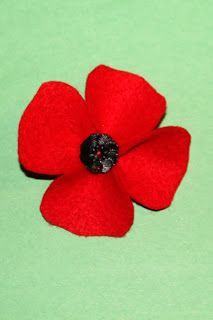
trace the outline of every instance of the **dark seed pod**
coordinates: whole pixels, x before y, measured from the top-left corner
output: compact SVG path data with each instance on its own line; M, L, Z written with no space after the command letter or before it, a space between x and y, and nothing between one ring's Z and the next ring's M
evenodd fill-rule
M94 133L89 136L81 145L80 150L80 158L81 160L91 172L96 173L105 173L109 171L116 163L118 158L118 154L119 148L117 144L109 135L105 134Z

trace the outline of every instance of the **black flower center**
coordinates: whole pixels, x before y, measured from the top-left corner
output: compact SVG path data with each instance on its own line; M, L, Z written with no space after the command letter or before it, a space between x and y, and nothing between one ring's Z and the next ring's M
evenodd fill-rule
M118 158L118 154L119 148L117 144L109 135L105 134L94 133L89 136L80 146L80 158L81 160L91 172L96 173L105 173L109 171L116 163Z

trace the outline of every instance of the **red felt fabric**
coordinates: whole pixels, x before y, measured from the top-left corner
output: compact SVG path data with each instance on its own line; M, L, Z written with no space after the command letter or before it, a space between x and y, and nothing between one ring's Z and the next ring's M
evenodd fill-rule
M86 85L86 101L90 115L100 132L107 133L113 137L120 147L120 153L123 153L135 145L141 142L143 137L158 125L165 112L166 106L166 99L156 91L146 80L139 76L128 72L118 70L102 65L96 68L89 74Z
M99 66L89 74L86 86L86 104L76 89L67 84L55 81L44 83L39 89L37 93L24 112L19 125L18 149L19 159L22 165L28 170L38 173L53 175L61 175L50 185L43 198L40 209L44 217L49 223L63 228L79 235L90 236L110 236L121 237L129 230L133 221L133 208L130 198L147 207L156 210L169 206L180 183L186 171L189 154L190 135L185 129L177 127L154 129L165 114L166 100L153 87L141 77L127 72L117 70L104 66ZM111 136L118 144L120 148L120 156L116 165L111 171L105 174L95 174L88 171L80 160L80 144L92 133L105 133Z
M80 143L91 133L91 126L83 98L79 94L76 89L67 84L60 82L53 81L42 84L35 96L26 109L21 119L19 126L19 132L18 151L20 161L25 168L31 171L44 174L50 174L55 175L64 173L77 168L82 165L79 158Z
M132 199L148 208L156 210L162 209L167 207L170 205L176 191L186 171L189 157L190 134L184 129L179 127L165 127L156 130L140 145L127 154L120 158L119 163L122 170L121 176L128 191Z
M122 237L129 229L133 222L133 206L127 193L122 189L118 180L112 170L107 174L92 174L84 168L74 176L63 176L58 178L50 185L43 198L41 205L41 211L45 219L50 223L58 226L79 235L88 236L107 236Z

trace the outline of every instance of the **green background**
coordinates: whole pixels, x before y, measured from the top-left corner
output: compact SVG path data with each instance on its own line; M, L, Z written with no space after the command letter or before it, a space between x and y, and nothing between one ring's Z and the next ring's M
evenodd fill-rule
M212 53L213 49L212 35L213 25L212 21L213 9L212 1L162 1L120 0L54 1L0 0L0 138L1 153L0 188L0 282L0 320L59 320L98 320L213 319L212 293L213 265L212 239L213 221L211 162L212 153L213 91ZM81 238L47 224L40 215L39 206L42 195L50 182L27 178L19 168L16 151L17 147L17 127L21 114L41 83L47 80L59 80L71 83L83 93L86 76L91 69L100 63L141 74L166 96L168 101L167 115L162 125L180 125L187 128L192 135L191 159L188 172L170 208L159 213L155 213L135 205L135 223L124 239L102 238Z

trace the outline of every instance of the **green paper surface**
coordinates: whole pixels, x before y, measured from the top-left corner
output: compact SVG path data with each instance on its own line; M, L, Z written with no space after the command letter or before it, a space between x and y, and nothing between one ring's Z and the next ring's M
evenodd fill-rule
M213 1L188 1L94 0L81 1L1 0L0 9L0 158L0 320L164 320L168 319L207 320L213 319L212 289L213 269L212 234L213 227L212 180L213 67L212 60L213 44L212 38L213 22ZM161 212L152 212L135 204L135 223L125 238L85 238L76 236L46 223L39 212L40 200L50 181L27 178L20 169L17 158L17 126L22 113L41 83L48 80L58 80L69 82L83 93L87 74L94 67L100 63L143 75L157 90L166 96L168 103L168 110L162 125L179 125L188 129L192 136L191 157L188 172L178 191L171 207Z

